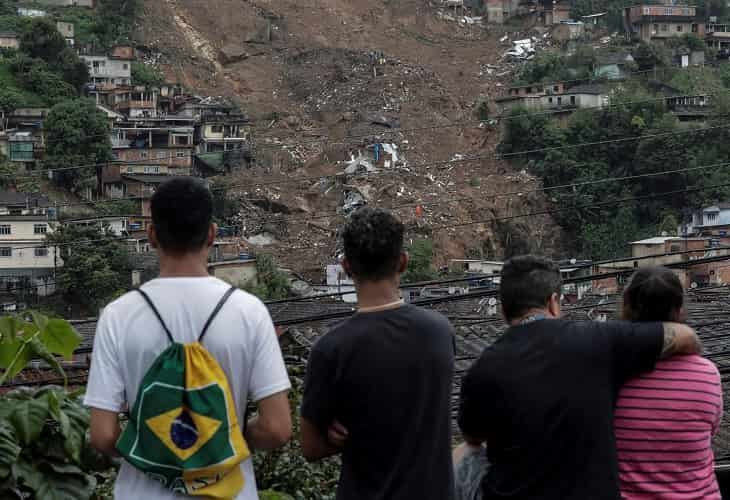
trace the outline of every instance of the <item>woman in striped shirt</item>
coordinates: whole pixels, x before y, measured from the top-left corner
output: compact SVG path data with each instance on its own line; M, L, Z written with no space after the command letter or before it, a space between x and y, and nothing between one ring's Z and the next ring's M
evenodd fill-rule
M615 412L615 431L621 491L622 497L627 500L662 500L721 499L713 468L714 462L711 440L718 427L722 414L722 395L720 378L716 365L697 355L678 355L657 362L654 371L628 381L618 394ZM631 321L681 321L683 317L683 289L677 276L668 268L644 268L636 272L624 292L623 319Z

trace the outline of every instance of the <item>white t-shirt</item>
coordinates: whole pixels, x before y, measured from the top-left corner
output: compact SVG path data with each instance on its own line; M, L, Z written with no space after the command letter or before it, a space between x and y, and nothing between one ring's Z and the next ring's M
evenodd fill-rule
M131 292L105 307L98 323L85 399L85 406L116 412L133 407L143 377L154 361L170 344L158 319L139 293ZM258 401L291 388L272 321L268 311L261 301L247 293L237 290L229 299L214 320L204 338L203 345L216 359L227 376L237 408L237 413L242 426L247 401ZM176 341L184 343L195 343L211 313L230 285L216 278L159 278L145 284L142 288L150 296ZM117 499L172 500L188 498L166 490L124 461L117 479L114 492ZM241 464L246 486L235 500L258 500L252 461L248 459Z

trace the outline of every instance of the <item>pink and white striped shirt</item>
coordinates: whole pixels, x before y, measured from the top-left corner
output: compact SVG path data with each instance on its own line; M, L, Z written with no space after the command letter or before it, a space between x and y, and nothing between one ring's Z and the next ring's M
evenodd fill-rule
M713 363L697 355L675 357L657 362L655 371L628 381L620 391L615 408L615 430L621 492L625 500L664 500L721 499L713 468L714 462L711 440L719 425L722 414L722 392L719 372Z

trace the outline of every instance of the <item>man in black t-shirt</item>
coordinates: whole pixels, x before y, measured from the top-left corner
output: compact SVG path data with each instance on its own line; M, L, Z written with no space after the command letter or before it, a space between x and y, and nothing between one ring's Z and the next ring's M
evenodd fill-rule
M500 289L503 312L510 327L496 343L485 350L466 375L462 383L459 425L471 450L486 442L488 464L481 491L484 500L503 499L620 500L613 422L614 401L618 391L626 380L640 373L650 371L658 359L676 353L697 353L700 349L698 336L687 326L671 323L651 323L595 322L573 323L560 320L560 276L558 268L549 260L526 255L504 263ZM478 453L472 451L457 468L457 477L478 477L459 472L474 464Z
M311 461L342 452L342 470L337 493L339 500L451 500L453 493L453 475L451 459L451 395L454 357L452 328L444 316L402 303L399 290L399 275L407 269L408 257L403 251L403 225L387 211L364 208L352 215L343 232L345 256L343 267L355 282L359 308L354 316L335 327L315 344L309 357L302 407L302 447L305 457Z

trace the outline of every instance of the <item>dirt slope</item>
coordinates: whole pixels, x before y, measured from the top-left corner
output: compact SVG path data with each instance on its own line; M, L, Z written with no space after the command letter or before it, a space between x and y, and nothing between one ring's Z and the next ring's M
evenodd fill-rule
M233 190L241 201L241 215L235 219L248 237L266 231L278 242L271 248L286 264L314 279L321 277L321 265L333 262L337 248L334 230L344 219L336 214L353 191L369 202L396 208L408 224L411 236L431 235L435 240L437 265L445 264L449 259L478 254L477 248L501 257L506 232L519 232L535 248L553 254L559 234L548 217L533 217L499 228L491 222L433 231L436 227L536 211L546 207L545 199L536 195L494 198L499 193L534 189L538 183L525 172L511 172L507 164L492 159L501 133L499 124L479 126L473 113L478 99L499 96L510 78L509 68L500 62L502 28L469 26L439 19L436 8L424 0L146 0L138 31L142 44L162 53L167 73L199 94L233 97L257 122L258 168L233 175L237 183L260 181L270 183L256 188ZM406 162L398 168L382 169L376 174L343 176L318 182L316 177L343 174L343 161L375 142L395 143ZM449 163L459 155L487 157L480 161ZM271 204L247 201L253 198L272 200L280 213L273 213ZM226 56L233 47L240 60L232 62Z

